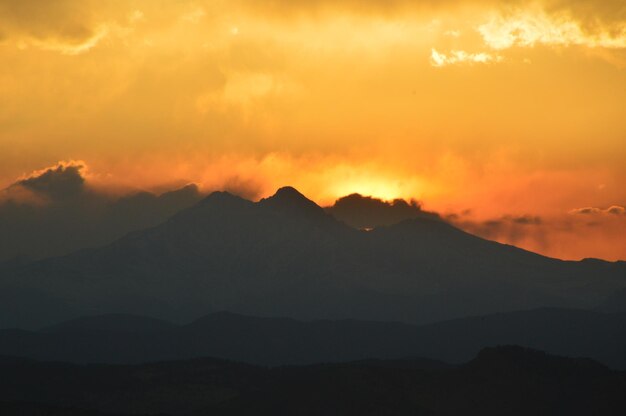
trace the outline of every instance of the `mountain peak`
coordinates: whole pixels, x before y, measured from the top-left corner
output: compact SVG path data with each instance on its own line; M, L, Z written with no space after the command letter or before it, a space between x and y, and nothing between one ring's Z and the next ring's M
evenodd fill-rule
M272 200L283 205L302 206L314 206L320 208L314 202L301 193L295 188L290 186L285 186L278 189L273 196L266 199L268 200Z
M295 188L291 186L284 186L280 188L279 188L274 195L274 197L289 198L302 198L306 199L306 197Z
M226 191L214 191L209 194L205 199L208 200L214 199L233 198L237 198L236 196Z
M253 207L253 202L230 193L226 191L215 191L210 194L200 201L192 210L201 216L205 216L208 212L219 213L219 215L230 215L235 212L240 212L249 208Z
M264 204L279 205L313 205L319 208L314 202L310 200L296 189L290 186L285 186L278 189L275 194L270 197L262 199L260 202Z
M268 198L262 199L259 203L260 206L267 207L288 213L298 213L307 216L321 216L326 217L326 214L323 209L314 202L305 196L292 186L285 186L278 189L274 195Z
M245 201L240 197L232 194L226 191L215 191L210 194L204 198L202 202L207 203L230 204L236 204Z

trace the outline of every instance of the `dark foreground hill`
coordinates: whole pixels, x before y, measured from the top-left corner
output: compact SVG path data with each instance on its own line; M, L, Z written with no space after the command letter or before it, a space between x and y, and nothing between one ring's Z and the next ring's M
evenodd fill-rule
M563 358L517 347L499 347L482 350L476 358L466 364L453 367L423 367L419 361L364 361L336 364L321 364L299 367L266 368L213 359L156 363L133 366L79 365L4 360L0 365L0 413L5 416L52 415L128 415L132 414L193 415L529 415L623 415L626 411L626 373L612 371L588 359Z
M37 359L83 363L114 363L125 364L164 360L188 359L208 356L262 365L308 364L319 362L337 362L366 359L402 359L408 357L424 357L455 363L468 361L485 347L507 344L516 344L570 357L585 356L617 369L626 369L626 314L609 314L580 310L540 309L467 318L420 326L400 323L345 320L300 321L284 318L260 318L227 313L215 313L183 326L153 319L127 315L109 315L83 318L63 323L35 332L19 330L0 330L0 355L18 355Z
M8 293L0 306L0 327L36 327L80 316L109 313L127 313L186 321L213 311L224 310L259 316L285 316L300 319L352 319L425 323L454 318L544 307L595 308L626 285L626 264L595 261L567 262L545 257L513 247L478 238L437 219L419 218L366 232L354 229L338 221L293 188L282 188L273 196L255 203L223 192L214 193L192 207L180 212L161 225L131 234L107 246L27 264L14 264L0 269L0 293Z

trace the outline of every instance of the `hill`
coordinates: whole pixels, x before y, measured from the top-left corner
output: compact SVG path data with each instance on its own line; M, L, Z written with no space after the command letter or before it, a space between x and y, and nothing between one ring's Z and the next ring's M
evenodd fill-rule
M178 415L272 415L283 414L316 415L506 415L552 414L583 415L593 414L622 415L626 410L626 378L624 373L614 372L588 359L564 358L518 347L508 346L482 350L474 360L460 366L440 368L424 368L415 361L360 361L348 363L266 368L207 358L198 360L154 363L135 366L77 365L57 363L39 363L25 362L0 365L3 376L0 380L0 410L3 415L24 415L23 409L32 409L35 402L38 409L53 414L50 409L68 408L75 410L63 414L147 414Z
M346 320L301 321L285 318L259 318L223 312L211 314L185 325L178 325L152 319L118 314L83 318L36 331L0 330L0 353L9 356L19 355L36 359L82 363L134 364L152 361L196 358L209 356L260 365L292 365L372 359L404 359L410 357L421 357L455 363L467 361L485 347L512 344L544 350L551 353L570 357L587 356L615 369L626 369L626 314L607 314L582 310L540 309L467 318L419 326L401 323Z

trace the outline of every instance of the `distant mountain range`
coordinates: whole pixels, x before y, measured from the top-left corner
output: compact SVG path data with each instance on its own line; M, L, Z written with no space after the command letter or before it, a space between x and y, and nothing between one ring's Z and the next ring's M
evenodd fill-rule
M323 416L332 415L441 415L512 416L543 415L623 415L626 411L626 373L612 371L592 360L564 358L513 346L484 349L467 364L453 366L422 359L392 360L367 360L345 363L267 368L208 358L127 366L89 365L38 362L6 357L0 360L0 412L3 416L58 415L68 416L154 415L188 416L283 415Z
M626 313L610 314L579 310L555 309L541 309L460 319L420 326L394 322L375 322L348 320L320 320L307 322L284 318L259 318L223 312L211 314L187 324L179 325L151 318L118 314L80 318L35 331L10 329L0 330L0 355L19 356L37 359L81 363L110 363L123 364L196 358L208 356L262 365L292 365L372 359L403 359L420 356L457 364L469 360L483 348L512 344L539 349L555 354L572 357L590 357L613 368L626 370Z
M436 218L419 218L367 231L357 230L337 220L293 188L280 188L274 196L255 203L224 192L215 192L190 208L180 211L160 225L132 233L104 247L82 250L69 255L32 262L7 263L0 269L0 327L34 328L81 316L114 313L146 315L180 322L220 310L259 316L282 316L300 319L351 319L424 323L469 316L546 307L593 309L606 302L626 285L626 263L595 261L572 262L553 259L470 235Z
M77 182L74 190L62 198L53 198L50 194L40 189L38 195L46 202L38 203L30 203L2 199L7 190L0 189L0 261L15 263L29 259L39 259L67 254L86 247L96 247L113 242L128 233L160 224L176 213L197 203L203 196L194 184L158 195L148 192L139 192L120 197L114 197L106 193L93 191L85 186L83 178L74 173L72 181ZM68 180L56 182L57 187ZM54 185L54 181L45 184Z

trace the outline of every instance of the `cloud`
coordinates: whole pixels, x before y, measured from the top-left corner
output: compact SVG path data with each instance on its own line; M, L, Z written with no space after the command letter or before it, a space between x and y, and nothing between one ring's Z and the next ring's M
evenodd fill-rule
M40 40L52 39L69 44L79 44L92 37L93 32L89 22L87 9L81 6L79 2L67 0L48 1L28 0L0 0L0 21L6 32L14 36L23 36Z
M622 215L626 215L626 208L622 206L618 205L614 205L607 208L588 207L578 208L574 209L569 212L570 214L579 215L615 215L619 216Z
M58 200L77 197L83 193L85 189L85 180L81 172L86 166L80 162L61 162L54 166L40 171L35 172L26 178L17 181L9 188L14 188L21 187L47 199Z
M536 45L561 46L570 46L575 45L593 48L602 48L617 49L626 48L626 21L609 26L602 25L591 28L585 28L582 21L574 19L570 16L563 14L559 15L551 14L541 10L521 10L508 15L496 15L491 17L488 22L480 25L477 29L487 46L497 50L507 49L515 46L522 47L532 47Z
M526 1L466 0L419 1L403 0L309 0L305 1L281 0L272 1L258 0L235 0L225 5L205 0L192 2L162 2L158 9L179 9L180 19L188 24L197 23L206 17L222 13L227 16L233 11L267 17L292 18L294 14L316 18L322 17L324 13L395 17L401 15L446 12L471 9L491 17L479 23L478 28L486 44L496 49L504 49L513 46L531 46L535 44L577 44L615 48L623 48L626 37L624 26L626 19L623 2L615 0L542 0L530 3ZM154 1L139 0L131 5L115 2L101 2L90 0L0 0L0 24L6 37L14 37L25 44L69 54L83 53L91 49L115 29L116 22L127 21L132 23L145 18L143 11L137 12L137 8L154 9ZM456 36L460 32L460 28L452 27L445 32Z
M497 218L477 219L474 213L456 213L444 216L445 220L466 231L484 238L520 247L546 255L564 259L578 260L589 257L605 258L614 260L623 259L623 237L626 230L626 207L614 205L607 208L585 207L570 211L568 215L564 213L556 215L539 216L533 215L505 215Z
M475 53L470 53L460 50L453 50L448 54L440 53L434 47L431 51L430 61L432 66L440 67L457 64L485 64L493 62L501 62L504 58L497 55L493 55L485 52Z
M260 15L293 19L294 14L305 19L321 19L329 16L346 15L401 22L398 26L406 26L405 19L412 20L411 26L428 30L432 49L429 59L432 66L439 67L458 64L481 64L501 62L510 57L504 52L511 48L531 48L535 46L562 47L578 46L597 50L594 55L618 66L623 66L623 57L619 56L621 51L626 49L626 11L622 0L538 0L534 1L514 0L503 1L493 0L427 0L421 1L399 0L386 1L380 0L358 1L354 0L266 1L241 0L241 4ZM531 62L528 58L523 57L524 62ZM425 15L431 18L421 20Z
M355 193L338 199L333 206L325 208L327 212L342 221L353 227L361 229L372 228L379 226L395 224L407 219L417 218L440 219L439 215L435 213L422 210L421 204L415 200L407 201L400 199L395 199L391 201L386 201L368 196L364 196Z
M566 18L580 22L580 27L584 30L596 29L626 22L626 9L622 0L537 0L533 1L523 0L423 0L419 1L411 0L274 0L239 0L239 4L266 15L289 16L294 13L319 13L325 11L335 12L340 11L358 14L381 14L385 15L404 14L411 11L422 12L429 10L434 11L456 10L463 11L470 9L486 10L504 15L509 15L520 10L537 10L548 16L556 16L562 19Z
M525 215L521 216L505 216L504 218L507 220L516 224L525 225L538 225L542 224L542 220L541 217L537 216L528 215Z
M569 212L572 214L582 214L584 215L601 213L604 211L600 209L592 207L583 207L585 208L580 208L574 209Z
M86 52L93 48L111 32L111 26L107 22L111 16L106 8L101 3L90 0L57 0L53 1L39 0L0 0L0 26L3 30L5 39L12 39L16 41L18 46L23 49L32 46L45 50L57 51L64 54L75 55Z
M570 15L583 23L584 27L588 27L592 28L604 25L609 25L613 23L621 24L626 21L626 9L623 0L544 0L543 4L546 11L553 14L562 15Z
M607 211L609 214L618 215L626 215L626 208L622 206L618 206L616 205L608 208Z
M553 13L561 13L565 11L577 16L592 19L613 20L626 17L626 13L624 9L622 0L538 0L531 2L524 0L424 0L419 1L411 0L239 0L240 4L278 14L283 13L287 10L303 10L308 11L316 9L337 8L363 13L378 13L386 11L393 12L393 11L404 12L409 9L442 8L475 6L507 9L512 7L533 6L539 6Z
M110 28L106 25L101 25L95 29L92 36L83 40L80 42L70 43L57 39L49 39L43 40L35 39L31 40L31 44L43 50L56 51L68 55L78 55L86 52L90 50L94 47L110 33Z
M496 218L479 221L474 220L470 218L471 213L469 212L458 214L449 214L444 218L456 226L466 231L484 238L508 243L509 244L518 244L523 241L532 240L535 245L545 249L547 245L545 238L546 231L543 225L547 225L541 216L531 215L506 215Z

